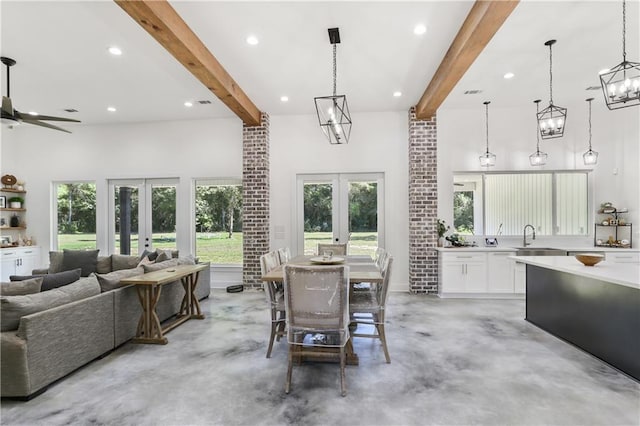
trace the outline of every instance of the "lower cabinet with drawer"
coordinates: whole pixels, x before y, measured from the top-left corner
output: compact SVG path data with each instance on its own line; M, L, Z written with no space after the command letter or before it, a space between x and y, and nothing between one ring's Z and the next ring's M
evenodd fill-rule
M38 247L34 246L25 247L5 248L0 250L0 281L5 282L9 281L9 277L12 275L31 275L33 269L37 268L39 265L40 251Z
M606 260L615 263L633 263L640 264L640 253L636 252L617 253L607 252L605 255Z

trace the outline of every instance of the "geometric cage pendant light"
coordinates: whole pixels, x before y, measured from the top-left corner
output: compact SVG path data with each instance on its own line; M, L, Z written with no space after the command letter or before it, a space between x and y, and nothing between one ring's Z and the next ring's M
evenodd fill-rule
M589 98L585 100L589 103L588 125L589 129L589 149L583 155L583 160L585 165L596 165L598 157L598 152L592 150L592 142L591 119L591 103L594 98Z
M545 165L548 157L547 153L541 152L539 148L540 140L540 134L536 128L537 147L535 152L529 156L531 166L541 166ZM533 101L536 105L536 113L540 112L539 111L539 107L540 99Z
M640 105L640 63L632 62L626 60L626 2L623 0L623 35L622 39L623 61L614 67L600 75L601 84L607 107L611 110Z
M553 104L553 95L552 91L553 87L552 60L552 47L556 42L556 40L550 40L544 43L544 44L549 47L549 72L550 78L549 83L550 99L548 107L537 113L538 124L540 135L542 139L549 139L562 137L565 129L567 109Z
M339 28L328 28L330 42L333 46L333 95L314 98L319 124L331 144L344 144L348 143L350 135L352 123L345 95L336 95L337 81L336 46L340 41Z
M482 167L491 167L495 165L496 159L496 155L489 151L489 129L488 106L491 101L485 101L483 104L485 105L486 137L486 152L479 157L480 165Z

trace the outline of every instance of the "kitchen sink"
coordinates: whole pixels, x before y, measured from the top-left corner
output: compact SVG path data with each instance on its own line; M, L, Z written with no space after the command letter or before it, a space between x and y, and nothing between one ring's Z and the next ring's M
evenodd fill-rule
M516 247L517 250L516 253L517 256L566 256L568 251L555 248L539 247Z

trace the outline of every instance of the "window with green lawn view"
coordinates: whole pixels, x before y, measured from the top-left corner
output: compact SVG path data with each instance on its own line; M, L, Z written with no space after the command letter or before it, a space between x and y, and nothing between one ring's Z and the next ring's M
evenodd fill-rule
M589 188L588 171L545 171L541 172L511 173L504 172L473 174L455 174L454 179L454 196L453 203L455 232L460 234L493 235L522 235L524 226L530 224L534 226L538 235L568 235L583 236L589 234Z
M63 182L54 184L54 188L56 211L56 246L57 250L70 249L93 249L97 248L96 237L96 184L91 182Z
M196 255L201 261L216 264L226 264L241 265L243 261L242 230L242 186L240 180L213 180L211 181L197 181L195 191L195 215Z

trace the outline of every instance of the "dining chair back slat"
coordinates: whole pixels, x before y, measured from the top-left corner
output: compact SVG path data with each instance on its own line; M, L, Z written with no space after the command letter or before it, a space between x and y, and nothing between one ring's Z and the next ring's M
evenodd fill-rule
M347 256L347 243L341 244L331 244L319 243L317 247L317 256L321 256L327 251L331 251L333 255L343 256Z

